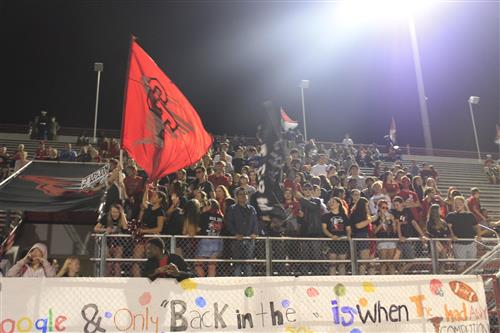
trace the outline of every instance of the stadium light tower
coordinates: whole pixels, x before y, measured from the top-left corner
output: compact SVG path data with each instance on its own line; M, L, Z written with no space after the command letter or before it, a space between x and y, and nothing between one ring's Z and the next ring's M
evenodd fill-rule
M305 89L309 88L310 82L309 80L301 80L299 86L301 89L301 95L302 109L303 121L304 139L306 143L307 141L307 131L305 111L304 88Z
M475 96L470 96L468 100L469 108L470 111L473 128L474 133L475 137L475 141L478 155L478 159L481 164L481 157L480 150L477 133L473 111L473 106L472 108L473 103L475 105L479 104L480 98L481 97Z
M96 133L97 126L98 110L99 93L100 83L101 72L103 71L103 63L94 63L94 69L97 73L97 84L96 93L95 114L94 122L93 135L93 142L95 143L97 142Z
M345 0L340 2L340 6L337 11L339 15L338 20L349 26L357 25L355 26L364 25L370 23L378 25L382 25L399 20L406 20L408 25L410 39L416 79L419 103L425 146L427 155L432 155L433 145L428 110L427 101L424 84L420 54L414 19L414 16L425 11L425 10L438 2L437 0Z

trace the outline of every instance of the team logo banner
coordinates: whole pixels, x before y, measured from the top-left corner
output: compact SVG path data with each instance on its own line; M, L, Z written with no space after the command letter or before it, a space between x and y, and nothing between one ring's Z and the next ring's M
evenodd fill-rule
M3 187L0 192L0 210L16 210L32 212L49 212L96 211L100 204L104 190L94 188L86 181L95 176L103 166L102 164L88 163L64 163L37 161L33 161L16 177ZM88 185L82 188L82 179Z
M358 333L367 332L474 332L489 333L488 317L482 279L477 276L409 276L401 277L380 276L358 277L213 278L209 279L188 279L180 283L170 279L159 279L153 282L145 279L95 278L26 279L6 278L0 280L0 333L27 332L82 332L86 333L123 332L287 332L291 333L336 332Z

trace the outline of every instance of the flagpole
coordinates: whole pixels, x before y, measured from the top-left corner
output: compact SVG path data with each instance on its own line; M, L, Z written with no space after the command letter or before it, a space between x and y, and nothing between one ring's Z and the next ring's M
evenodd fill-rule
M302 80L299 85L299 86L301 89L301 93L302 111L303 121L304 137L304 141L307 142L308 141L307 134L307 130L305 110L304 90L305 89L309 87L309 80Z
M129 81L130 66L133 42L137 39L134 35L131 35L129 46L128 60L127 61L126 70L123 100L123 106L121 123L120 140L120 164L124 165L123 164L123 134L124 124L125 114L127 99L128 81Z

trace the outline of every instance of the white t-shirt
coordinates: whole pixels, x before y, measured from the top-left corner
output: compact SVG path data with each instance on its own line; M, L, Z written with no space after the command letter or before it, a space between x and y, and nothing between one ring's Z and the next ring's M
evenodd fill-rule
M311 174L314 176L327 175L327 170L329 166L330 165L324 164L315 164L311 169Z
M378 210L378 208L377 204L379 200L383 200L387 201L390 210L392 208L391 205L391 200L389 196L385 194L381 193L383 194L373 195L369 200L369 206L371 215L376 215Z
M349 176L347 177L347 181L351 180L349 179L354 179L356 180L356 184L354 188L360 190L360 191L364 189L365 187L365 177L363 176L357 175L359 176Z
M342 142L342 144L348 146L348 145L352 145L354 144L352 139L350 138L344 138Z

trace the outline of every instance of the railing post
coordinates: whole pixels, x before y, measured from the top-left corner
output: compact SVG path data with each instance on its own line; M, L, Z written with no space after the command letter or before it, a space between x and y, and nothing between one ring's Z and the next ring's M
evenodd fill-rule
M266 276L271 276L272 266L272 257L271 252L272 254L271 243L272 245L271 240L269 237L266 237L265 240L265 248L266 268Z
M101 238L100 247L101 247L100 256L99 275L101 277L105 277L106 268L107 250L107 235L108 234L104 233Z
M439 270L439 260L438 262L439 255L437 252L435 240L434 239L430 239L429 241L430 245L430 249L432 265L432 272L433 274L437 274Z
M356 251L355 240L351 239L349 239L350 252L351 268L351 275L356 275L358 274L357 265L357 255Z
M175 236L171 236L170 241L170 252L171 254L175 254L176 248L176 240Z

